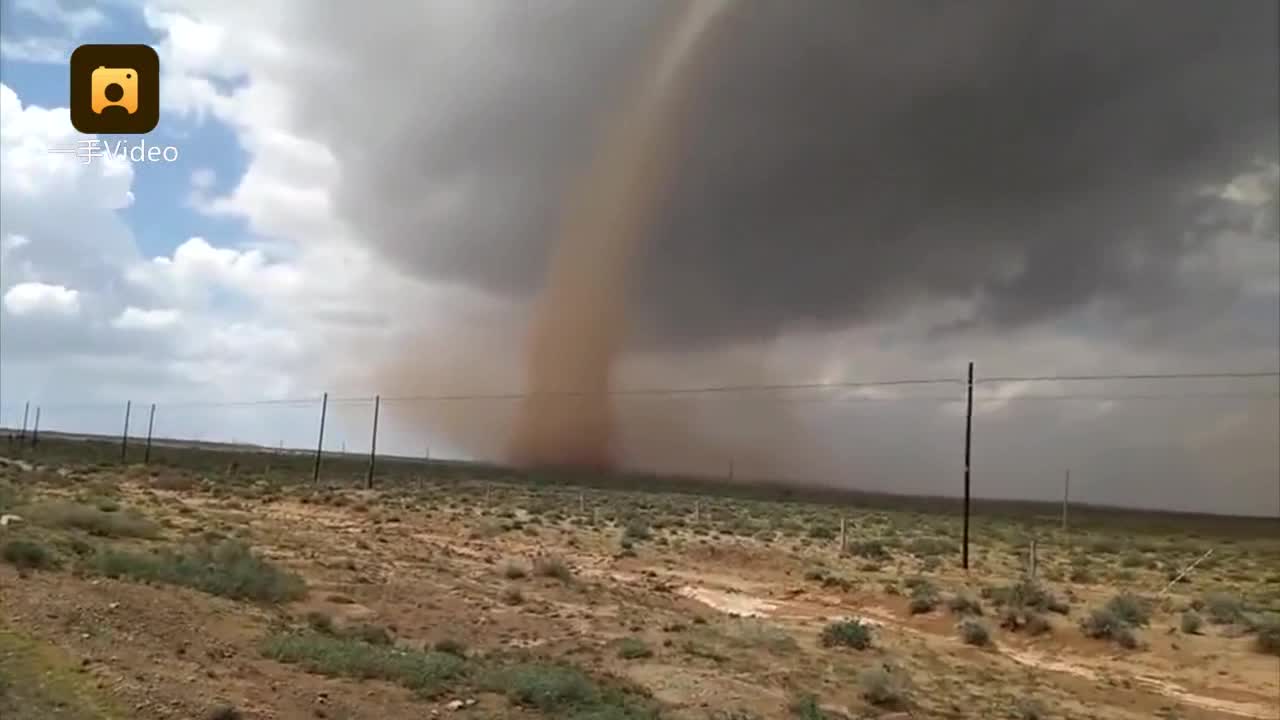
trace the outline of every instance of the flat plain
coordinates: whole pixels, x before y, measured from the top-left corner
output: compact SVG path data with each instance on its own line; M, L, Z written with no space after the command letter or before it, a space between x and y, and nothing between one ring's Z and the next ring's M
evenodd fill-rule
M46 438L37 449L10 443L0 469L0 628L0 718L374 719L437 717L570 720L854 718L1280 718L1280 521L1073 508L1065 530L1055 506L975 501L969 569L961 568L961 520L954 502L711 485L640 477L598 478L440 464L383 463L369 490L358 458L327 460L318 484L304 455L166 447L145 465L108 442Z

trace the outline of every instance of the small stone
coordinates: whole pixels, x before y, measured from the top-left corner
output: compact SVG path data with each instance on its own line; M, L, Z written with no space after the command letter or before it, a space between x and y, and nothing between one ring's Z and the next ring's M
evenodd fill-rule
M445 708L451 711L456 711L464 707L464 701L459 699L451 701L445 705Z

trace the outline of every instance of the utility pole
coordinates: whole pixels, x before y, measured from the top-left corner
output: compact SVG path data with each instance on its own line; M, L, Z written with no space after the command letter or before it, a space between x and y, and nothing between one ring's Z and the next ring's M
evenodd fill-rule
M39 427L41 411L41 407L37 406L32 430L31 441L31 447L34 448L37 446L39 437Z
M126 462L127 453L128 430L131 411L131 401L126 401L126 410L122 435L121 452L121 461L122 463Z
M153 430L156 408L156 404L152 403L150 407L148 425L144 455L144 464L149 464L152 445Z
M313 473L313 483L318 483L318 478L320 470L324 437L325 423L327 411L327 391L322 396L322 410L320 418L318 443L314 460Z
M967 398L967 406L965 432L964 470L964 506L962 566L965 570L969 570L969 544L970 510L971 452L972 428L974 364L971 360L968 365Z
M1068 526L1068 511L1069 501L1070 479L1070 471L1068 468L1065 473L1061 525L1062 523L1062 530L1066 533Z
M372 489L376 458L376 444L380 403L380 396L375 396L375 404L372 429L370 457L366 480L366 489Z
M28 400L24 406L22 425L19 435L19 440L25 440L28 421L28 416L30 408L30 403Z

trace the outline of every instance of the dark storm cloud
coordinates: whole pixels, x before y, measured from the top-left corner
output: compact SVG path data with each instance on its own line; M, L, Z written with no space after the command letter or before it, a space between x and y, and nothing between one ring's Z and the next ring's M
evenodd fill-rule
M1097 298L1135 310L1152 311L1179 289L1175 266L1215 230L1195 224L1207 211L1200 190L1277 157L1279 5L1261 0L1150 0L914 2L739 2L701 66L680 163L632 279L633 310L643 339L682 344L770 336L793 324L826 327L850 325L925 300L975 298L978 324L1004 327L1042 320ZM343 211L390 259L421 277L465 282L518 299L533 295L541 281L567 182L583 162L603 113L616 104L662 14L656 3L562 3L505 6L467 34L471 45L455 52L420 50L398 71L400 83L425 75L421 94L359 76L395 42L341 43L364 102L388 101L371 124L378 141L333 145L345 165ZM317 93L315 108L332 130L350 119L337 99Z

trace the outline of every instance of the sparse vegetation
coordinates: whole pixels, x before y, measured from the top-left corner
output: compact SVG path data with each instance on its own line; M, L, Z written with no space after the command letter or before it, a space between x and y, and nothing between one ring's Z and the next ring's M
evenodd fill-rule
M1045 707L1044 703L1034 698L1020 698L1015 705L1014 711L1016 720L1043 720L1048 717L1048 712Z
M985 624L980 621L973 619L965 619L959 625L959 631L962 638L966 644L982 647L988 646L991 641L990 636L990 632Z
M313 632L295 632L271 636L263 643L262 652L266 657L283 663L296 664L311 672L322 675L390 681L425 695L434 696L464 672L465 662L451 653L414 651L387 645L374 645L355 638L331 636Z
M234 705L224 704L212 708L205 716L205 720L243 720L244 716Z
M296 702L296 692L237 692L264 679L307 693L301 713L335 720L358 717L498 717L635 720L661 717L664 705L639 687L588 668L608 667L658 691L684 713L710 720L872 717L907 711L914 717L980 717L1047 720L1070 693L1102 720L1163 703L1159 684L1132 682L1127 653L1069 637L1039 639L1025 654L1096 667L1102 682L1063 684L1054 671L1003 673L998 693L967 689L994 677L993 654L953 649L961 641L979 649L1001 641L1000 654L1025 650L1008 632L1036 635L1077 624L1083 634L1135 649L1145 640L1162 653L1230 656L1234 671L1214 680L1241 703L1259 705L1263 694L1240 684L1274 659L1280 635L1268 609L1280 607L1280 545L1227 524L1222 538L1215 520L1178 519L1175 538L1144 513L1126 516L1124 528L1082 506L1067 543L1045 513L984 517L967 575L955 571L957 521L927 511L814 503L801 493L785 503L629 489L599 490L588 507L557 471L526 473L417 461L409 484L396 479L398 459L389 457L374 490L362 490L364 466L340 478L338 468L357 459L325 456L324 482L311 484L311 456L272 455L270 470L259 472L242 456L234 474L224 450L213 468L117 468L118 442L99 468L27 471L0 464L0 506L25 517L0 530L4 611L71 650L70 675L92 689L105 656L122 686L145 682L149 701L176 717L293 712L273 702L277 696ZM230 542L277 571L306 577L324 589L314 601L285 608L252 608L162 586L181 585L244 600L285 603L299 591L277 593L259 570L231 572L214 552ZM1136 578L1133 589L1152 592L1212 545L1219 565L1204 565L1157 603L1129 593L1092 603L1101 589L1063 583L1115 583L1124 571ZM47 573L14 583L10 546L17 541L35 543L72 572ZM1194 708L1201 683L1185 663L1159 663L1140 671L1186 691L1165 705ZM1023 576L1027 536L1049 538L1035 582ZM855 619L813 624L811 618L838 608L863 608L878 624ZM0 617L0 682L12 689L9 634ZM846 553L830 540L840 517L848 519ZM111 518L140 518L154 529L134 533ZM162 587L140 588L100 580L104 574ZM160 677L151 667L170 658L179 671ZM905 618L907 605L916 612L950 611L948 616ZM304 671L348 680L304 681ZM1094 542L1116 547L1110 555L1090 553ZM645 562L613 562L639 551ZM246 657L256 649L279 665ZM0 716L10 710L0 688Z
M908 607L911 614L921 614L930 612L937 608L940 601L940 595L938 590L931 582L922 578L910 578L907 584L911 590L911 594Z
M1069 605L1040 583L1030 578L1024 577L1012 585L987 590L986 595L998 606L1041 612L1051 612L1064 615L1069 613L1070 609Z
M1190 635L1199 634L1203 625L1203 620L1199 613L1193 610L1189 609L1181 613L1180 622L1180 629L1182 633Z
M564 582L570 582L573 578L572 570L562 557L556 556L542 556L535 559L533 565L533 571L536 576L553 578Z
M965 592L959 592L951 596L948 601L948 607L953 613L963 616L967 615L980 616L984 615L981 602L976 598Z
M467 658L467 648L465 644L460 641L453 639L443 639L435 643L432 647L435 651L454 655L460 658Z
M847 647L859 650L865 650L872 646L873 636L871 626L858 619L852 619L830 623L824 627L820 635L820 642L825 647Z
M1142 627L1149 624L1151 611L1150 601L1129 593L1121 593L1114 596L1106 603L1105 610L1125 624L1132 627Z
M629 637L622 640L619 644L617 653L620 658L625 659L636 659L652 657L653 651L640 638Z
M537 710L552 717L576 720L588 720L598 718L610 720L658 720L659 715L654 703L639 689L621 682L601 682L576 667L559 663L529 662L491 672L485 681L488 688L506 694L514 704Z
M1137 639L1132 627L1122 617L1109 607L1093 609L1081 622L1081 629L1087 637L1098 639L1106 639L1113 640L1122 647L1132 650L1138 646Z
M862 670L857 677L862 697L869 703L875 706L890 709L902 708L906 703L907 689L900 670L885 666L878 666Z
M1254 632L1257 634L1255 644L1258 651L1266 654L1280 656L1280 614L1272 613L1257 619L1254 624Z
M186 586L211 594L233 599L272 603L285 602L301 598L305 592L305 584L299 576L281 569L259 556L248 545L229 539L213 546L201 545L175 551L167 549L152 553L143 553L113 548L101 548L87 560L86 568L108 577Z
M159 526L135 510L114 508L109 511L92 505L62 501L50 501L31 506L25 510L26 517L34 523L47 527L81 530L93 536L107 538L153 538L159 535Z
M60 564L58 557L49 548L35 541L22 539L13 539L5 542L0 549L0 559L20 570L49 570L56 569Z
M1203 599L1203 607L1211 623L1222 625L1238 624L1244 621L1246 610L1246 602L1238 595L1230 592L1220 591L1207 593Z
M791 700L788 709L793 717L797 720L843 720L843 716L822 709L817 696L810 693L805 693L797 696Z
M871 560L882 562L891 559L891 555L882 542L875 540L869 540L867 541L856 541L849 544L848 549L851 554Z

